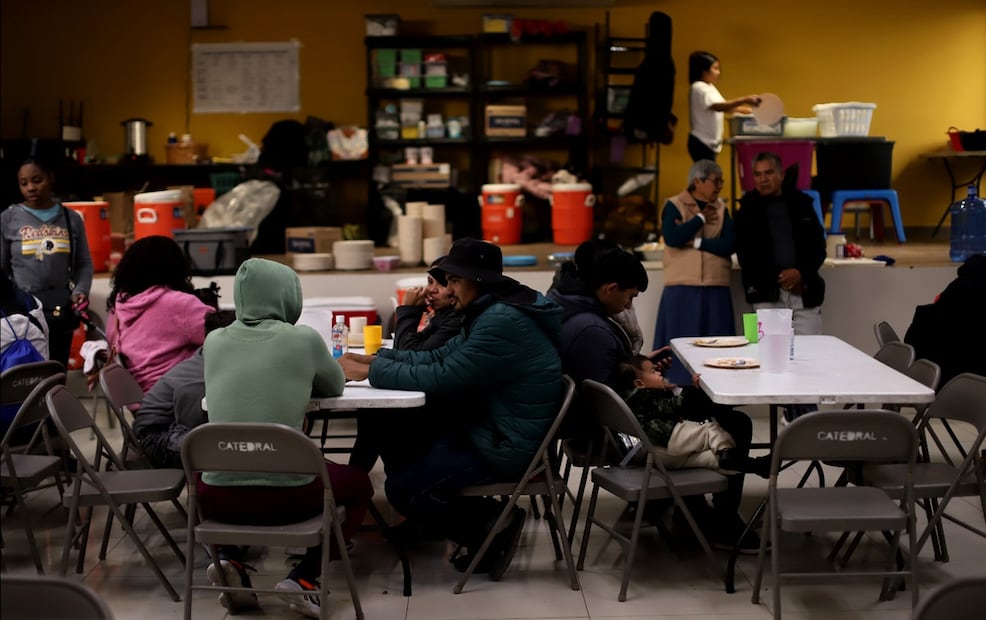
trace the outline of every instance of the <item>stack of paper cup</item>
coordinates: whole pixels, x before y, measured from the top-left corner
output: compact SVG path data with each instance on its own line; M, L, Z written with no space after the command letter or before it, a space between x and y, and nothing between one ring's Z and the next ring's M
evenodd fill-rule
M429 204L424 207L422 212L423 226L423 238L438 237L445 233L445 206L441 204Z
M367 318L365 317L352 316L349 320L349 346L362 347L364 343L364 329L367 324Z
M405 215L398 217L398 238L399 252L402 264L409 267L418 266L422 260L422 221L421 217Z
M433 237L425 237L423 241L423 257L425 265L430 265L438 258L447 254L452 242L451 234L442 234L444 235Z
M405 215L413 217L423 217L423 213L424 209L428 204L427 202L407 202L405 206Z

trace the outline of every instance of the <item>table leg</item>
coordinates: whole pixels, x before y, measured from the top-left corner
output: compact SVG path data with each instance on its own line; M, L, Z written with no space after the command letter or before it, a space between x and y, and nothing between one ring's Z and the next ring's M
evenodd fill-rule
M760 521L765 511L768 499L765 497L760 503L754 513L748 521L744 530L732 548L730 554L727 564L725 582L726 580L726 592L731 594L735 592L735 568L739 553L740 544Z

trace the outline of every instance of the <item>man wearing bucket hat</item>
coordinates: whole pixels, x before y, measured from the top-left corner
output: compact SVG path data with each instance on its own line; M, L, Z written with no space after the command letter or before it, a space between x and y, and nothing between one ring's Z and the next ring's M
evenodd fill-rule
M410 522L464 546L469 552L453 561L463 571L500 513L501 505L491 498L459 497L460 488L522 475L555 417L564 392L559 351L561 309L541 294L502 274L502 251L493 244L469 238L458 240L439 264L463 321L461 333L435 351L401 351L381 349L375 357L347 355L340 360L348 379L368 378L374 387L426 391L429 400L422 420L431 432L419 442L405 440L402 454L382 454L387 471L386 490L388 499ZM511 561L524 523L525 511L515 507L513 516L479 563L479 570L489 572L491 579L498 580ZM442 426L426 423L434 416L442 420Z

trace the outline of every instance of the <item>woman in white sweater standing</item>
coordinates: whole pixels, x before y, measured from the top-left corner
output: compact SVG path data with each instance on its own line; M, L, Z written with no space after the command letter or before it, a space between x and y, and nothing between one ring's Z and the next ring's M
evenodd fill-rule
M690 106L690 132L687 145L689 154L694 162L701 160L715 160L722 147L723 140L724 112L750 113L750 106L758 106L762 99L756 94L726 101L715 85L719 80L721 72L720 61L714 54L704 51L695 51L689 57Z

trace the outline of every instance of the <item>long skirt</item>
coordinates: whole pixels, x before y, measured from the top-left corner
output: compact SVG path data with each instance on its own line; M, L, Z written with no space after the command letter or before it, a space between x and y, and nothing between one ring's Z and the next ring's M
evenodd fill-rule
M731 336L736 334L735 319L729 286L697 286L673 285L665 287L660 301L655 332L654 349L668 345L673 338L685 337ZM670 382L680 385L690 385L692 376L676 358L664 375Z

